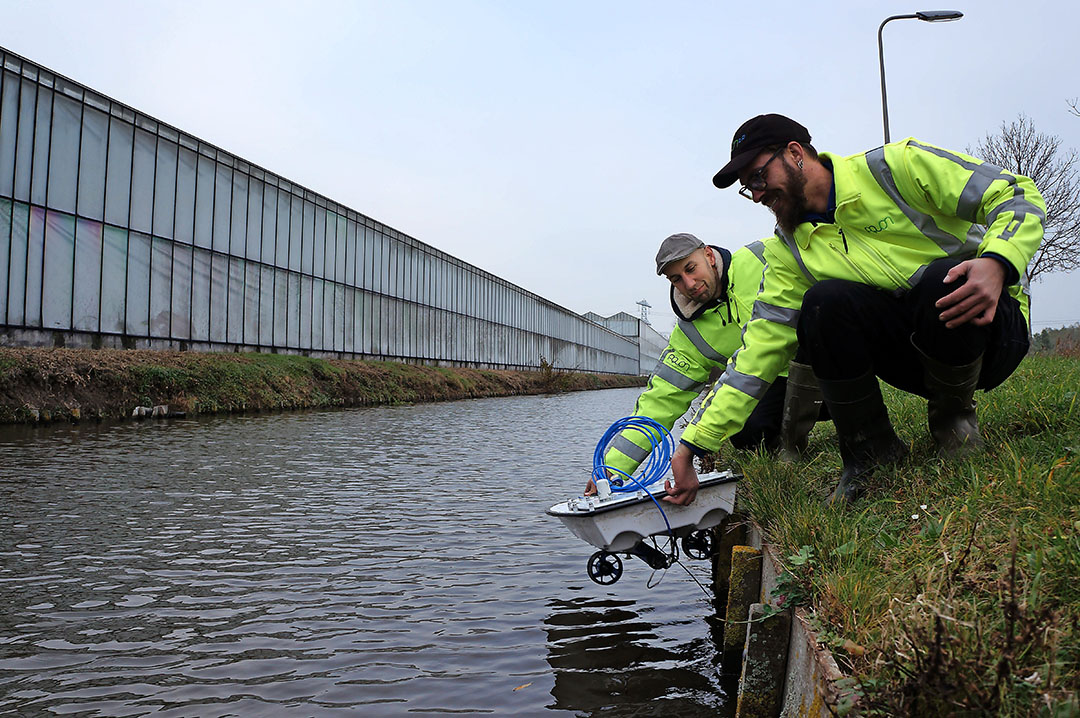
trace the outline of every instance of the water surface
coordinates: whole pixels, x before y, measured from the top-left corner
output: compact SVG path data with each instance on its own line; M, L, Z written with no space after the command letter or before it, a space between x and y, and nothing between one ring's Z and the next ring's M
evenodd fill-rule
M81 716L402 716L447 715L714 716L724 701L719 675L715 609L682 569L674 567L653 590L645 587L652 570L635 559L617 584L604 588L589 581L583 567L592 550L543 511L584 486L595 442L612 420L631 411L638 389L391 407L79 427L7 428L0 437L0 713ZM705 563L687 562L702 583L709 582Z

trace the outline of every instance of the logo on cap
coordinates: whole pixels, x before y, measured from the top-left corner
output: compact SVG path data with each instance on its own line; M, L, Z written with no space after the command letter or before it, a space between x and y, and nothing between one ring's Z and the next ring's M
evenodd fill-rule
M747 138L745 133L734 139L731 146L731 150L733 151Z

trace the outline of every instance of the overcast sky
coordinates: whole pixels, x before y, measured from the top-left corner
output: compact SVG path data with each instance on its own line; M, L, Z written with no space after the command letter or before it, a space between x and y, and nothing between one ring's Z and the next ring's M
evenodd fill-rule
M876 31L885 16L943 7L860 1L739 3L554 0L385 0L378 2L204 2L1 0L0 45L577 312L638 312L638 299L651 303L653 324L665 333L673 323L664 280L656 277L652 257L664 236L687 231L732 249L772 233L773 219L766 209L711 185L711 176L726 162L732 133L746 118L765 112L785 113L809 127L816 148L849 155L881 145L882 129ZM1065 147L1080 148L1080 119L1067 113L1067 101L1080 95L1079 3L968 0L945 6L966 13L953 23L891 22L884 31L892 139L910 136L961 151L1024 112L1040 131L1060 136ZM1033 287L1033 329L1080 322L1075 275L1052 275Z

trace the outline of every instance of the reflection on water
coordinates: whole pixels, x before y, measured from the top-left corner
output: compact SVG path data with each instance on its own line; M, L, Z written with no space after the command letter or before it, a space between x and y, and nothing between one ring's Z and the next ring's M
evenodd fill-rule
M654 590L644 588L651 570L635 559L617 585L592 585L583 568L592 548L574 538L543 509L581 489L596 439L611 421L632 408L636 389L597 392L338 411L99 426L4 429L0 448L0 713L121 716L422 715L452 713L508 715L714 715L722 702L712 608L699 588L677 567ZM705 563L689 566L706 583Z

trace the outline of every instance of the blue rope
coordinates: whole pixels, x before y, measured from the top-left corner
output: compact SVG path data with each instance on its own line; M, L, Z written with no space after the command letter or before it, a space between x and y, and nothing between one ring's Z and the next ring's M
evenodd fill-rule
M669 533L674 541L674 535L666 515L661 505L647 488L665 476L670 467L671 457L674 451L674 441L669 431L663 425L651 418L642 416L629 416L618 420L612 424L602 436L594 451L592 476L595 483L602 479L608 479L608 472L626 477L610 479L612 493L632 492L641 489L652 500L663 517ZM651 446L648 458L638 468L637 476L604 464L603 460L612 440L627 429L636 431L646 436Z

